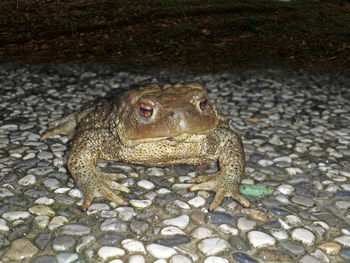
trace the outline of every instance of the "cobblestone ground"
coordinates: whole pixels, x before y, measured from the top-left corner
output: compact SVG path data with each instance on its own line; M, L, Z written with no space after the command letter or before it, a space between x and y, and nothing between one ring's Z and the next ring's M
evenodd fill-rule
M237 262L350 262L350 92L350 76L342 73L315 73L298 70L267 69L237 73L209 75L191 75L168 70L154 71L119 71L111 68L87 65L32 66L22 65L2 65L0 71L0 262L111 262L115 263L130 262L184 263L197 262L214 263ZM44 142L38 141L47 123L79 109L96 98L113 94L119 89L154 83L199 81L209 89L212 102L231 120L231 126L243 136L247 162L245 183L264 184L273 190L272 194L261 197L249 197L253 208L244 209L234 200L228 199L214 212L208 212L207 208L214 194L203 191L188 194L184 181L197 174L215 172L215 165L179 166L164 168L150 168L119 163L98 164L103 171L122 172L128 177L122 183L132 188L132 193L124 198L137 201L130 207L117 207L105 200L96 200L85 215L80 210L82 196L67 171L66 158L69 147L66 136L57 136Z

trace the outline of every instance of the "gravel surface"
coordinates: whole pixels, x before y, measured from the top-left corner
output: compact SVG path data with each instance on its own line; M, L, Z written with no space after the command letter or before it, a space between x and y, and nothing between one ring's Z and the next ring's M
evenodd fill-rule
M0 262L111 262L115 263L130 262L184 263L191 262L220 263L237 262L350 262L350 254L350 75L343 73L308 72L303 70L282 69L267 69L211 75L194 75L167 70L155 71L123 71L95 65L65 65L49 66L1 65L0 71ZM187 165L162 168L136 166L119 163L99 163L100 169L109 172L121 172L128 176L122 183L132 188L132 194L124 196L134 204L130 207L117 207L105 200L96 200L85 215L79 210L83 198L70 176L66 166L66 156L70 146L65 136L57 136L44 142L38 141L47 123L80 109L99 97L109 96L119 90L151 83L171 83L199 81L209 89L212 102L231 120L231 126L243 136L247 162L244 183L264 184L274 192L263 197L249 197L253 208L244 209L234 200L228 199L214 212L208 212L207 208L214 194L203 191L188 194L184 181L195 174L215 172L215 165Z

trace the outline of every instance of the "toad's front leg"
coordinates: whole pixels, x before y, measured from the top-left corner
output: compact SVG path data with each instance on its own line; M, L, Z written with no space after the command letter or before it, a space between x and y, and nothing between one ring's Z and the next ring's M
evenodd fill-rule
M87 130L77 135L71 150L68 156L67 164L70 172L78 187L82 192L84 196L84 201L81 210L86 211L95 197L102 197L112 201L119 205L128 205L129 203L117 195L113 190L117 190L128 193L131 191L128 188L114 181L122 178L122 174L117 174L105 173L99 170L96 166L99 160L118 160L118 156L117 143L108 130L102 129L96 130Z
M190 191L203 190L210 190L215 192L215 196L213 201L209 207L211 211L218 207L226 196L231 196L238 201L245 207L249 207L250 205L249 201L239 193L239 184L244 173L245 165L245 159L242 141L238 134L235 133L227 128L228 129L218 129L211 135L215 137L215 140L220 142L217 150L217 154L219 162L219 166L220 170L214 174L209 176L204 175L188 181L191 183L200 183L189 188Z

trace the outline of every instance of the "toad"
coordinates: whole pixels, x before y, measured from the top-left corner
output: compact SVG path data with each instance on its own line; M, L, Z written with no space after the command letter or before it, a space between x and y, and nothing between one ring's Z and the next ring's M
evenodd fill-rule
M216 173L209 175L201 175L187 182L194 184L189 187L189 191L204 190L210 190L215 192L214 201L209 205L209 210L213 210L220 205L224 197L231 196L238 201L245 207L249 207L249 201L239 193L238 185L244 172L245 166L244 150L240 136L229 128L227 121L210 102L205 88L198 83L193 82L187 84L165 85L161 87L157 85L152 85L126 91L119 96L107 101L103 101L84 110L69 115L61 119L49 123L50 130L41 136L42 141L56 134L66 134L72 141L72 146L67 159L67 165L70 172L77 185L84 195L82 210L86 211L95 197L102 197L114 202L118 205L130 204L114 191L129 193L130 189L117 182L125 176L118 173L105 173L96 167L97 163L101 161L116 161L147 166L156 166L161 167L179 164L195 164L211 161L216 161L220 167Z

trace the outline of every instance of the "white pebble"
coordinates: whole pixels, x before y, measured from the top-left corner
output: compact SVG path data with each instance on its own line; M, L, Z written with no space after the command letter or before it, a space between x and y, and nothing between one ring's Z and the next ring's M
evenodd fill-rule
M218 227L222 232L232 235L237 235L238 233L238 229L236 228L234 228L227 224L222 224Z
M196 197L195 197L189 200L188 203L192 206L197 208L200 207L204 206L206 203L205 199L199 196L198 196Z
M288 174L290 175L294 175L301 174L303 172L300 168L290 167L285 169Z
M164 176L165 174L164 169L160 168L152 167L153 168L148 168L146 169L146 173L150 176Z
M9 196L14 196L14 192L13 194L9 189L1 187L0 190L0 198L11 197Z
M300 218L294 215L288 215L284 217L285 221L289 224L293 226L303 225L303 223L300 219Z
M198 247L200 251L204 254L208 256L215 255L224 251L230 247L229 243L222 239L213 237L214 238L209 238L201 240L198 244Z
M6 220L5 220L1 218L0 219L0 231L2 231L6 232L10 230L10 229L7 225L7 224Z
M97 240L96 239L93 235L87 235L80 238L77 245L76 244L75 250L77 253L81 253L83 251L93 243Z
M155 186L154 183L148 180L140 180L142 181L138 181L137 184L138 186L147 190L151 190L154 189Z
M79 189L75 188L75 189L70 190L68 194L70 197L77 198L81 198L83 197L82 193Z
M190 209L190 206L185 202L180 200L176 200L175 199L174 204L183 209L187 209L186 210Z
M277 240L281 240L288 239L288 233L286 231L279 229L273 229L272 228L271 233L275 239L276 238Z
M131 205L137 208L142 209L149 207L152 203L152 201L150 200L138 200L134 199L129 201Z
M14 220L23 219L29 218L31 214L27 211L15 211L11 212L5 212L2 216L5 220L14 221Z
M252 220L249 220L244 217L240 217L238 220L237 225L238 229L242 231L247 231L251 230L256 226L256 222Z
M157 194L161 195L171 193L171 190L170 190L166 188L160 188L162 189L158 189L157 192L156 190Z
M29 153L27 154L23 157L23 161L24 160L35 158L35 154L33 153Z
M294 189L294 187L290 185L285 184L281 184L283 185L278 186L277 190L281 193L285 195L291 195L293 193Z
M18 180L18 184L24 186L32 185L36 183L36 177L33 175L29 174L25 176Z
M68 219L66 217L62 216L57 216L53 217L48 226L48 229L52 231L65 224L68 223Z
M145 263L145 259L144 256L140 255L131 255L129 258L128 262L131 263Z
M110 210L110 209L109 205L101 203L94 203L90 205L87 211L87 215L95 215L99 213L103 210Z
M314 234L310 231L303 228L297 228L292 231L291 237L296 240L301 242L306 245L309 246L313 245L315 238Z
M181 229L185 229L189 223L189 216L184 214L183 215L173 218L165 220L164 219L164 224L167 225L175 226Z
M211 237L215 237L215 232L211 229L203 227L198 227L191 232L191 236L197 239L202 239Z
M132 254L135 253L146 254L146 251L144 246L142 242L136 240L130 239L126 239L121 242L122 247L127 251Z
M348 248L350 247L350 236L348 235L345 235L338 237L333 240Z
M112 258L124 256L125 255L125 251L122 249L115 247L107 246L103 246L98 250L98 254L103 260L107 260Z
M63 194L68 192L72 189L68 187L59 187L61 188L56 188L58 189L54 190L54 193L59 194Z
M259 248L264 247L275 245L275 239L269 235L263 232L259 231L250 231L247 236L249 240L249 241L255 248Z
M42 205L52 205L55 201L54 199L46 197L41 197L35 200L35 204Z
M293 160L289 157L285 156L284 157L280 157L273 159L273 162L276 162L274 163L279 162L284 162L291 163L292 161Z
M221 257L214 256L210 256L206 258L203 263L228 263L230 262L226 259Z
M183 255L177 254L173 256L172 256L169 261L169 263L192 263L192 261L187 257Z
M118 218L122 220L123 221L130 221L134 217L135 213L134 209L131 207L120 207L116 208L116 210L118 213Z
M262 159L258 161L258 164L262 166L263 167L269 166L273 164L273 161L264 159Z
M45 180L44 179L43 183L45 187L52 191L60 187L60 184L58 180L54 178L49 178Z
M165 246L156 244L151 244L146 246L147 251L154 257L160 259L165 259L169 258L174 255L177 254L176 250L170 247Z
M281 203L284 204L289 204L290 202L288 198L284 195L278 194L280 195L276 195L275 199Z
M45 229L47 226L49 222L50 217L45 215L39 215L34 218L34 224L40 229Z
M172 226L166 226L168 227L164 227L161 231L161 235L171 236L172 235L185 235L185 232L184 232L180 229L178 227Z

